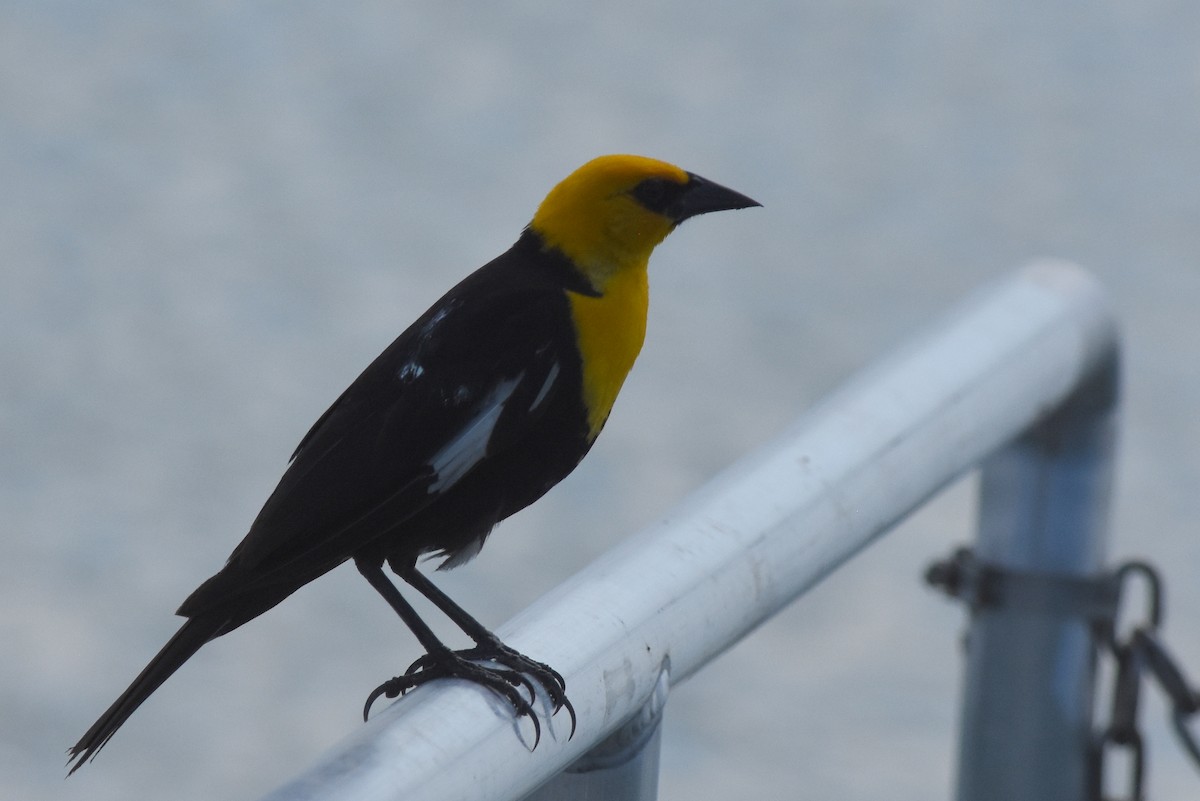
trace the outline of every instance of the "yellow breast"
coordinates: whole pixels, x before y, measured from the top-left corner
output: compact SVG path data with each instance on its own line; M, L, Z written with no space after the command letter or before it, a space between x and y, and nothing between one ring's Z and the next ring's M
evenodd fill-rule
M645 334L648 303L648 282L645 261L638 265L624 267L610 278L599 298L568 291L583 369L583 398L588 413L589 439L594 439L603 427L618 394L642 346Z

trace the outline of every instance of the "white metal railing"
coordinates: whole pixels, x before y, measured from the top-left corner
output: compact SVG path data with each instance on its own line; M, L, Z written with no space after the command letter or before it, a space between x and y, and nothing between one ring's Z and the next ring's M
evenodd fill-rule
M804 416L772 444L740 461L686 500L668 519L630 538L497 630L502 639L561 671L578 715L578 731L570 741L564 714L544 723L541 745L530 751L532 728L487 691L455 681L433 682L383 711L307 773L270 795L268 799L406 799L521 799L549 782L534 798L653 798L656 786L658 717L670 689L790 602L965 471L984 465L979 551L995 564L1081 575L1099 570L1104 555L1118 341L1105 295L1087 273L1065 262L1039 262L982 291ZM1093 646L1080 619L992 614L971 634L959 782L960 799L1083 799ZM1019 662L1028 647L1051 657ZM1012 759L1034 761L1014 772Z

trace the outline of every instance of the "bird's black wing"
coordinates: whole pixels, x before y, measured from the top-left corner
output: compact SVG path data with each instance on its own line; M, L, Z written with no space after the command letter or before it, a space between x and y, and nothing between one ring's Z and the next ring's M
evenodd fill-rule
M517 445L534 427L562 383L563 359L576 358L566 351L563 324L568 318L562 289L545 283L516 280L500 259L454 288L384 350L323 415L302 440L286 473L222 571L200 587L181 607L180 614L191 615L245 593L285 594L333 567L428 506L497 452Z

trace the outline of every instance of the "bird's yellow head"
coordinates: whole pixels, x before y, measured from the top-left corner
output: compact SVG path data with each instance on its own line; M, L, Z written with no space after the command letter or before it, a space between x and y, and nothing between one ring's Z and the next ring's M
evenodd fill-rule
M753 200L662 161L634 155L609 155L590 160L553 188L538 209L529 227L549 246L561 250L600 292L615 274L628 267L644 269L652 251L682 220L707 212L760 205Z
M568 291L577 344L583 365L583 399L587 410L588 438L593 440L603 427L619 391L640 350L644 340L648 299L647 265L651 252L680 222L702 213L760 205L747 197L667 163L639 156L609 155L589 161L552 189L540 206L528 228L548 246L561 252L594 292Z

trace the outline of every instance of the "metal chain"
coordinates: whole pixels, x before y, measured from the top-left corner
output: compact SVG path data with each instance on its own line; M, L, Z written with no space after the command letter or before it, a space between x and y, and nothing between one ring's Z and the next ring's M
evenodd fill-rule
M1200 694L1194 690L1159 636L1163 615L1163 598L1162 581L1156 569L1146 562L1132 561L1123 564L1112 574L1111 580L1116 582L1121 605L1127 600L1129 583L1135 577L1141 577L1147 587L1146 617L1125 635L1118 634L1117 620L1110 620L1103 627L1102 638L1115 661L1116 668L1109 722L1095 745L1093 798L1103 798L1104 772L1110 754L1119 749L1127 752L1130 763L1128 793L1120 801L1142 801L1145 757L1142 735L1138 727L1139 697L1144 675L1154 679L1171 703L1173 727L1181 743L1195 765L1200 770L1200 748L1189 726L1189 719L1200 710Z
M1143 660L1140 652L1133 647L1133 637L1118 635L1118 614L1102 624L1101 639L1114 659L1115 669L1108 725L1099 735L1095 748L1091 796L1096 800L1117 801L1104 796L1107 770L1112 763L1111 756L1124 751L1129 765L1126 794L1121 801L1143 801L1145 756L1143 738L1138 726ZM1129 562L1120 566L1109 578L1116 586L1119 607L1127 605L1131 578L1140 575L1146 583L1147 597L1145 608L1146 618L1133 627L1133 631L1157 629L1162 620L1162 599L1161 584L1157 572L1143 563Z

